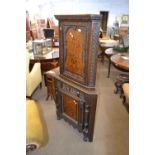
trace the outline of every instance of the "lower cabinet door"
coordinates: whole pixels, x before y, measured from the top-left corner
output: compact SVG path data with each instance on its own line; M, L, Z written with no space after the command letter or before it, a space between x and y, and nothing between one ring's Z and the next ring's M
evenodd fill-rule
M78 113L77 108L77 102L71 97L65 94L63 94L63 110L65 114L73 119L73 120L77 121L77 111Z

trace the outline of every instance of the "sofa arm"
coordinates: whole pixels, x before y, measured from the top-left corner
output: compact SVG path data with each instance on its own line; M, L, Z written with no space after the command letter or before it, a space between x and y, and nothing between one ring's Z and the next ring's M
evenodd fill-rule
M40 78L41 76L41 64L39 63L35 63L30 73L30 76L36 76L37 75L38 77L38 74Z
M39 148L43 146L47 143L48 139L47 130L46 124L42 117L41 112L39 108L38 103L37 103L33 100L26 100L26 147L27 151Z

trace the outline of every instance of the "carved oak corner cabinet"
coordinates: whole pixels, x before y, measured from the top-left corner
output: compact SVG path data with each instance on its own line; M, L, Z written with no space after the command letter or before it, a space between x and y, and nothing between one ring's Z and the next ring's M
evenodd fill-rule
M84 136L84 141L93 141L93 134L94 130L95 116L97 100L97 94L95 88L96 75L97 55L98 41L100 24L101 16L97 15L86 14L84 15L54 15L59 21L59 46L59 54L60 70L56 69L55 74L51 74L54 79L55 91L55 95L57 114L57 118L60 119L62 118L71 124L71 125L79 130L79 132L82 132Z

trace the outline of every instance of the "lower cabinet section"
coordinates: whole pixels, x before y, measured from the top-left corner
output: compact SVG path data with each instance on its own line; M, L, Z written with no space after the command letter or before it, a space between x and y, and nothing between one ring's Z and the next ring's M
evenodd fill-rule
M97 95L95 89L93 90L88 90L76 85L76 84L71 83L67 80L66 80L55 74L51 74L52 78L53 76L54 81L55 93L54 91L55 96L56 110L57 118L58 120L63 118L65 120L69 123L80 132L83 133L84 137L83 140L86 141L93 141L93 137L95 120L95 116L97 100ZM50 73L47 75L50 76Z

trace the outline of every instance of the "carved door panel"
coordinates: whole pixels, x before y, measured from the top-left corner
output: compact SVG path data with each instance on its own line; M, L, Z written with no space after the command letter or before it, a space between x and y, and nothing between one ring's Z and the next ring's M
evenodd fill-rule
M107 11L100 11L100 13L102 16L101 23L101 27L103 31L103 33L105 33L106 35L107 31L107 27L108 19L109 12Z

